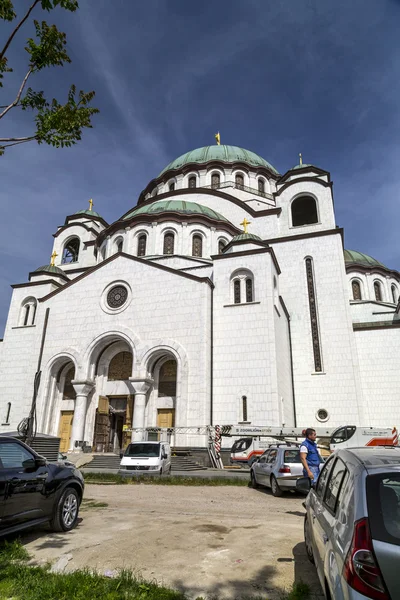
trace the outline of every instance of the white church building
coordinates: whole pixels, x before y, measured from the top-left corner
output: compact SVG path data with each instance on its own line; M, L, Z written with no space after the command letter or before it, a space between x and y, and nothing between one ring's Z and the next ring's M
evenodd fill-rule
M210 424L239 424L301 426L371 425L392 427L400 424L400 273L359 252L344 250L343 231L336 224L330 173L312 165L298 164L283 175L256 153L234 146L216 145L193 150L172 161L141 193L136 205L110 225L91 207L68 216L54 234L52 262L31 272L27 282L15 283L3 340L0 344L0 432L13 431L30 412L35 372L42 370L37 399L37 432L61 436L61 450L74 450L84 443L96 452L116 452L130 441L132 427L198 427ZM172 441L176 446L205 446L205 437L178 433Z

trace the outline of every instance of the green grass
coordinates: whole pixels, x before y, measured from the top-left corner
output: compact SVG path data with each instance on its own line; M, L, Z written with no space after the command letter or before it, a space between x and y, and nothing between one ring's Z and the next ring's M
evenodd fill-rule
M249 479L245 478L241 479L221 477L215 478L197 478L188 476L184 477L171 476L165 477L143 476L123 476L115 474L105 473L87 473L83 475L86 483L110 484L133 485L141 484L152 485L171 485L175 486L179 485L188 486L241 486L245 487L249 485Z
M182 593L160 585L155 582L149 582L137 577L130 571L121 571L114 577L110 577L88 570L79 570L68 573L50 573L49 566L45 567L30 566L25 563L29 560L28 552L16 541L11 543L4 542L0 547L0 599L5 600L188 600L187 596ZM282 595L282 600L308 600L310 596L310 589L307 584L299 583L293 585L291 591ZM262 600L267 600L267 596L261 596ZM240 600L247 600L244 596Z

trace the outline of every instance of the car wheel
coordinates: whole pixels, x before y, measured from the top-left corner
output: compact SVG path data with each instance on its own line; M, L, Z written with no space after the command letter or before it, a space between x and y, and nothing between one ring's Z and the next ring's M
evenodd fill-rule
M253 470L251 470L251 484L252 488L256 489L259 488L259 484L258 484Z
M160 470L160 478L162 476L163 472L162 467Z
M54 515L50 525L53 530L59 532L72 530L75 526L78 518L79 507L80 501L78 493L75 488L67 487L63 492L55 508Z
M305 516L304 525L304 537L307 556L309 560L312 564L316 564L314 559L310 532L309 528L309 524L307 516Z
M276 480L275 476L272 475L271 478L271 488L273 496L278 497L280 497L284 494L278 484L277 480Z

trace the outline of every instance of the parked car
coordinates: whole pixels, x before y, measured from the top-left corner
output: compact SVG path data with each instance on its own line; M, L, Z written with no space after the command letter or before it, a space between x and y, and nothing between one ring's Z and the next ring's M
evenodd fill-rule
M397 600L400 596L399 578L400 552L400 447L363 447L336 451L327 461L322 470L315 489L311 489L305 501L306 515L304 525L304 535L308 558L315 564L326 598L330 600ZM297 488L307 491L311 482L305 477L297 481Z
M133 442L128 445L125 451L120 453L121 461L119 470L119 474L126 475L138 474L138 473L150 475L160 475L171 473L171 450L169 442L154 442L144 441L142 442Z
M78 518L79 507L83 496L84 484L83 476L75 467L65 466L59 463L50 463L21 441L5 436L0 436L0 536L7 535L26 528L48 522L54 531L69 531L75 526Z
M258 460L252 464L250 472L251 484L255 488L261 485L270 487L274 496L280 497L285 492L296 490L296 480L303 476L303 467L300 460L299 447L294 445L282 444L271 445Z

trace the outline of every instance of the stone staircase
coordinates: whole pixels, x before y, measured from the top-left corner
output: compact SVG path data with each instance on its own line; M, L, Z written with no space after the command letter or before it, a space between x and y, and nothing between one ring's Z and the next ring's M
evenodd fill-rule
M173 449L171 459L171 472L183 471L206 470L206 467L198 463L191 457L189 452L179 451L174 451Z
M171 471L183 471L206 470L206 467L198 463L191 457L190 452L184 451L172 451L171 462ZM120 457L116 454L95 454L92 461L80 467L83 469L87 468L99 470L105 470L118 469L120 464Z
M121 459L120 459L119 455L115 454L95 454L92 461L86 464L81 468L86 468L102 470L118 469L120 464Z

